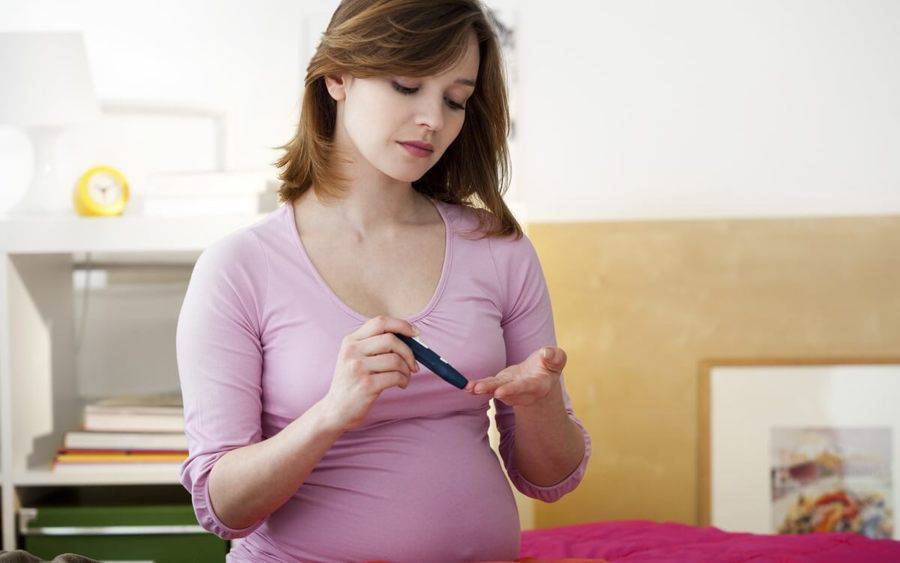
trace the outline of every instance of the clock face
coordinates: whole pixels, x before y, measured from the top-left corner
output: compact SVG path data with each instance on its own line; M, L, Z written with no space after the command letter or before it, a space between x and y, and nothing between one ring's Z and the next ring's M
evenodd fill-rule
M122 198L122 185L111 174L100 172L93 175L90 179L88 186L88 194L92 200L101 205L106 206L112 206Z

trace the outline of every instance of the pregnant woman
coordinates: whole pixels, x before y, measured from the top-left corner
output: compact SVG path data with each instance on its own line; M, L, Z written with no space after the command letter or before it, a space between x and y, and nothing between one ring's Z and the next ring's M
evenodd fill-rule
M181 469L181 482L190 493L200 525L222 538L236 540L226 560L259 562L384 560L400 562L511 560L519 556L520 529L515 500L503 469L515 487L529 497L552 503L581 483L591 451L591 439L574 412L561 375L567 356L556 344L551 302L536 251L502 199L507 180L509 117L499 44L485 9L478 0L345 0L338 6L308 67L298 129L279 161L282 205L263 219L208 246L195 265L177 325L177 354L189 455ZM461 390L419 364L398 334L419 338L469 380ZM502 465L489 444L489 400L495 401Z

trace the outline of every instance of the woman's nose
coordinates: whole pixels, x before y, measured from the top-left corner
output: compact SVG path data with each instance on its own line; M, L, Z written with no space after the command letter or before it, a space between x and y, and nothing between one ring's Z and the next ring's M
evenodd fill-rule
M419 109L419 116L416 123L426 125L431 129L437 131L443 127L443 100L436 101L425 101Z

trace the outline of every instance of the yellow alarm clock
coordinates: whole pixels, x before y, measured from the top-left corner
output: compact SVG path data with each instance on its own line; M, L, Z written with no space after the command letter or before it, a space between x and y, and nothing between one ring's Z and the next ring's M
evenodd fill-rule
M74 192L74 203L77 214L85 216L112 216L121 215L129 198L129 192L128 183L123 173L110 166L102 165L90 168L77 181Z

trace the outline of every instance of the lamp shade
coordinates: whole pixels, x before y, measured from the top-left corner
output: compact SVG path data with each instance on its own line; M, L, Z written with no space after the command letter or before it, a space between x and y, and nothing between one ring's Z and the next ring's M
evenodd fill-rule
M75 32L17 32L13 33L0 33L0 111L0 123L22 127L59 126L91 120L98 117L100 112L94 92L82 34Z

